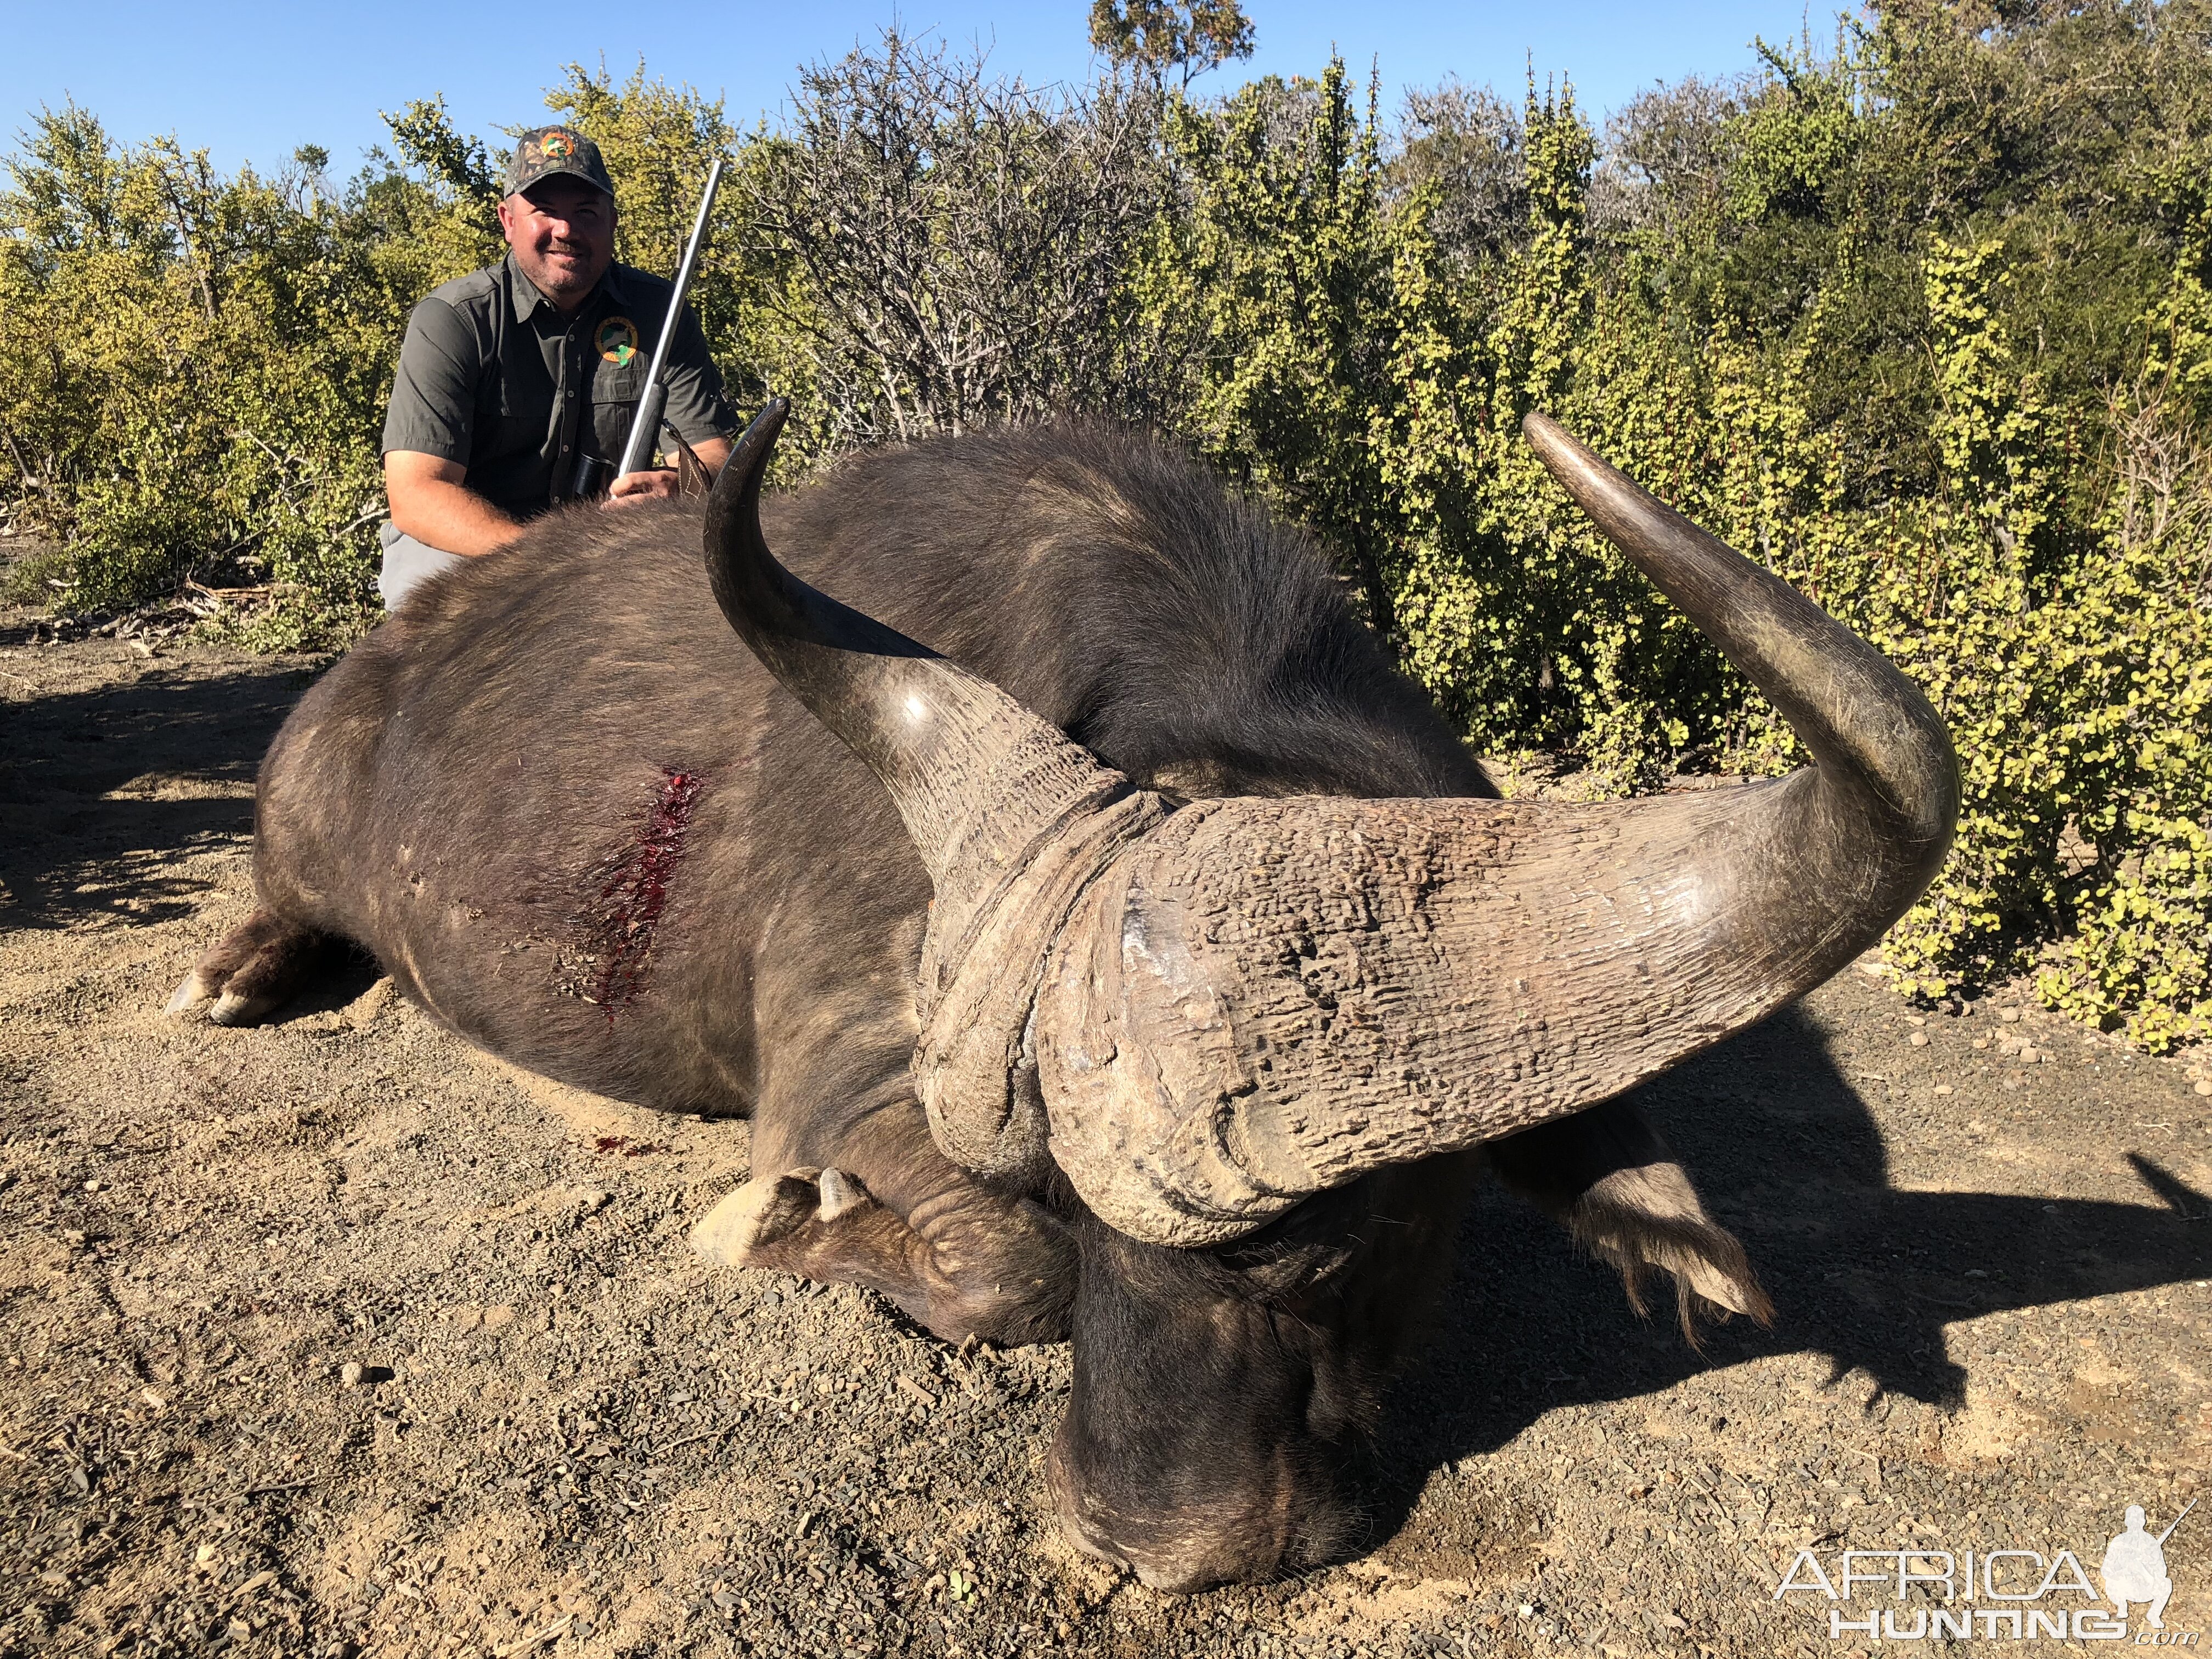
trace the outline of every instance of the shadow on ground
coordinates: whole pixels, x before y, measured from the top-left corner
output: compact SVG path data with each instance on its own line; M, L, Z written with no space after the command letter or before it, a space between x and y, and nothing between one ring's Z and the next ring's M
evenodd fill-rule
M204 893L204 883L176 873L177 854L246 832L252 822L251 787L264 749L313 676L295 664L204 672L155 665L132 682L10 701L0 722L0 878L13 902L0 908L0 927L64 929L104 914L125 914L142 923L188 915Z
M1398 1531L1431 1472L1460 1458L1501 1449L1547 1413L1563 1406L1623 1401L1665 1390L1695 1373L1773 1354L1811 1352L1829 1362L1831 1382L1862 1369L1881 1391L1949 1408L1963 1402L1966 1374L1946 1348L1947 1322L2212 1276L2212 1202L2148 1157L2128 1152L2147 1200L2140 1204L1895 1188L1875 1118L1832 1054L1826 1032L1795 1007L1638 1091L1640 1103L1675 1147L1716 1216L1741 1237L1778 1310L1771 1331L1740 1320L1701 1332L1702 1356L1683 1340L1667 1305L1640 1322L1626 1306L1616 1276L1577 1255L1556 1227L1492 1185L1477 1200L1462 1237L1462 1267L1441 1310L1436 1344L1412 1380L1420 1409L1389 1413L1382 1456L1381 1536Z

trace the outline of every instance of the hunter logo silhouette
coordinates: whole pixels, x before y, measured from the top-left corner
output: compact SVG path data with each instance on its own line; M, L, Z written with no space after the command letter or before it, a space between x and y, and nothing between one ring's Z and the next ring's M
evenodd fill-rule
M2124 1512L2124 1530L2109 1541L2100 1571L2107 1598L2118 1607L2118 1616L2124 1621L2130 1602L2145 1603L2147 1624L2152 1630L2163 1630L2162 1614L2173 1590L2166 1569L2162 1546L2198 1500L2192 1499L2165 1531L2153 1538L2145 1528L2145 1512L2141 1506L2130 1505Z

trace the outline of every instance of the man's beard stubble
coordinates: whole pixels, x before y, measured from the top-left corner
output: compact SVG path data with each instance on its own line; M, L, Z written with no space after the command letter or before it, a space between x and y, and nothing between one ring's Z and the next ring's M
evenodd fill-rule
M548 244L541 258L547 273L564 293L588 287L586 277L592 261L591 250L567 240L556 240ZM554 262L560 259L574 261L574 266L566 267Z

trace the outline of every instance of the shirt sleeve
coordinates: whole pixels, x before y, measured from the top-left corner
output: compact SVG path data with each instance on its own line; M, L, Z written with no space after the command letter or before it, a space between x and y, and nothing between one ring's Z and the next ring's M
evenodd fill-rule
M477 396L482 369L481 353L472 329L452 306L434 297L423 300L412 312L401 350L381 442L382 452L406 451L427 453L467 466L472 453Z
M700 325L687 304L671 347L664 379L667 397L664 417L689 444L733 435L738 425L726 397L724 382L709 354Z

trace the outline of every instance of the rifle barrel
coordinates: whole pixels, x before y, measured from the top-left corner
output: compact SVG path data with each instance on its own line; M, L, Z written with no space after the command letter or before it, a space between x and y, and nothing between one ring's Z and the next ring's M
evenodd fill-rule
M2160 1534L2157 1540L2161 1547L2189 1512L2196 1506L2198 1500L2193 1498L2166 1530Z
M710 214L726 166L719 158L713 164L691 234L674 282L668 309L648 369L645 388L617 471L617 477L642 470L652 452L666 395L660 381L673 336L680 322L696 263L705 240Z

